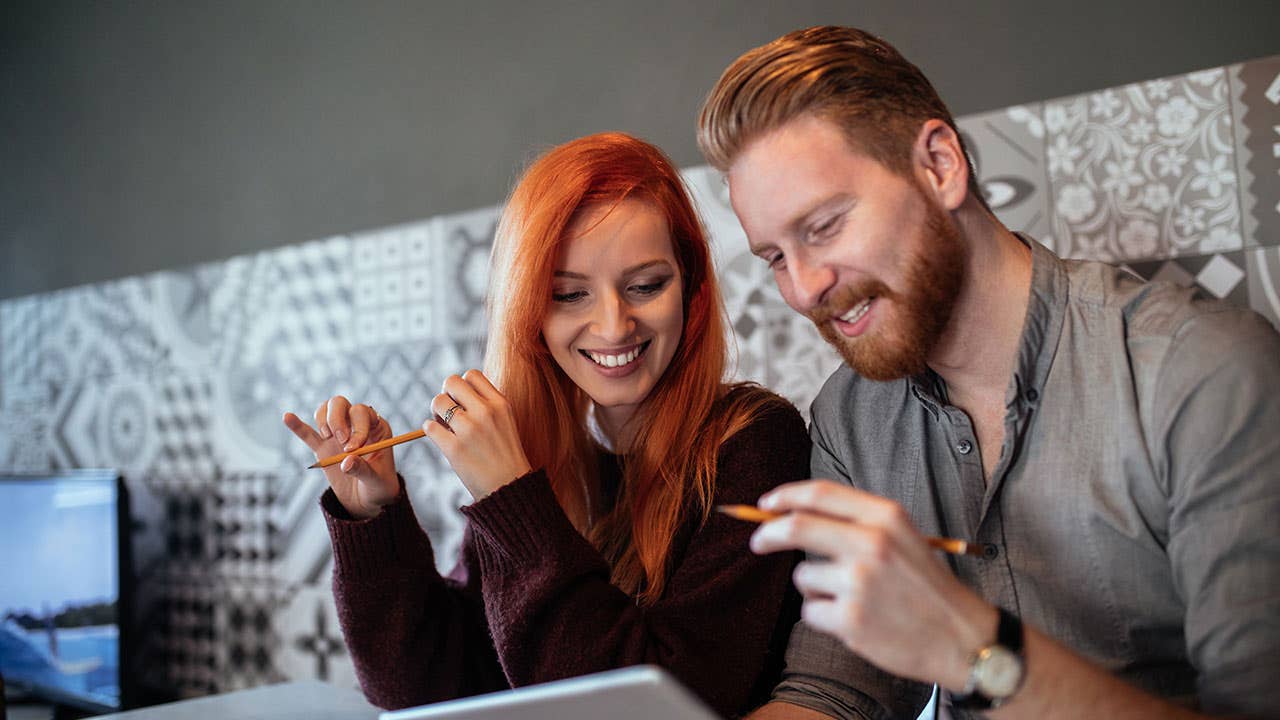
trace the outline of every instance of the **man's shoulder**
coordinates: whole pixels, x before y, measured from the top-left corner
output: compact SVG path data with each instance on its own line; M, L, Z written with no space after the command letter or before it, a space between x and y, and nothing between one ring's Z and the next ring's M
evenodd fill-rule
M859 375L843 362L827 379L810 405L810 419L816 425L835 423L845 424L857 419L853 416L858 412L882 414L889 403L901 401L909 390L909 380L905 378L886 382L873 381Z
M1129 343L1151 340L1178 340L1183 344L1205 345L1207 349L1221 343L1276 334L1269 324L1255 312L1209 296L1197 287L1185 287L1171 281L1144 281L1125 268L1092 261L1063 260L1069 278L1070 294L1068 303L1080 309L1116 316L1123 321Z

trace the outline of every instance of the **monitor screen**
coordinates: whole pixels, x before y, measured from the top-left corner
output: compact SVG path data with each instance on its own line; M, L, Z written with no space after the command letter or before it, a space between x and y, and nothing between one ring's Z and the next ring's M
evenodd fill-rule
M0 506L6 518L0 524L0 672L7 687L30 691L49 700L94 711L121 709L121 580L124 558L121 528L124 511L123 487L116 472L87 470L37 475L0 474Z

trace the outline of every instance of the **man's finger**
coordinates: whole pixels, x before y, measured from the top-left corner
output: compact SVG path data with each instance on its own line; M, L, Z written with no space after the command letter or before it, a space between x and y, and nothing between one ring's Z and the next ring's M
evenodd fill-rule
M759 507L769 511L783 513L798 511L828 516L854 522L873 524L882 524L901 514L896 503L879 496L830 480L821 479L786 483L764 494L758 501Z
M846 566L823 560L809 559L797 565L793 575L793 582L796 587L806 598L817 597L848 597L857 590L854 586L856 581L854 575L848 571Z
M803 512L796 512L763 524L751 536L750 547L755 553L762 554L797 549L827 557L836 557L860 552L874 542L877 534L882 532L877 529L835 518Z

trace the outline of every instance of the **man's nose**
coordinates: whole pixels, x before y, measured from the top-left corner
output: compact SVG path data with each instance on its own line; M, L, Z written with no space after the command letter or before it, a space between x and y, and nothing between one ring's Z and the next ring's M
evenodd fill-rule
M788 260L787 270L791 287L792 305L797 311L804 312L811 311L821 303L835 282L835 272L823 264L805 262L796 257Z

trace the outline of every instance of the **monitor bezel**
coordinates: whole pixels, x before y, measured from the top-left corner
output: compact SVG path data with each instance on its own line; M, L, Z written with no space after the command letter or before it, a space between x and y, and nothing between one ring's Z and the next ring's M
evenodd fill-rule
M79 469L39 471L0 471L0 484L64 480L105 481L114 483L116 495L117 597L118 663L120 697L118 706L107 705L54 687L7 678L5 682L7 692L17 691L58 705L94 713L110 713L132 709L135 691L128 670L128 661L133 655L133 598L134 590L131 542L132 519L126 483L120 471L112 468L83 468Z

